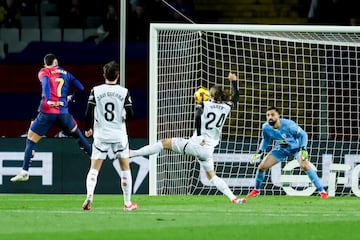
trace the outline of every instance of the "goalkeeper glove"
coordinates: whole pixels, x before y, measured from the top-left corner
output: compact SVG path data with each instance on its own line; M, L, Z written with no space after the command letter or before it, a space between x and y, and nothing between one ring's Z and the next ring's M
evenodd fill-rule
M251 155L250 162L252 164L254 164L257 160L261 159L261 158L263 154L263 153L262 151L258 151L257 153Z
M302 160L304 161L308 160L309 156L309 155L306 149L303 147L301 151L300 149L300 155L302 156Z

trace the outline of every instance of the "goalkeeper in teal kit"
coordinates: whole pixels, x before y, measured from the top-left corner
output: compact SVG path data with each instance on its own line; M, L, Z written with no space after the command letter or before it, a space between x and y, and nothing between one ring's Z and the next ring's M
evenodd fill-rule
M266 170L278 163L284 161L288 158L298 159L300 167L307 175L318 191L321 198L327 198L328 196L319 180L317 173L311 168L308 159L309 157L306 148L308 141L307 133L297 124L291 120L280 118L279 110L275 107L271 107L267 109L266 116L267 122L262 125L262 140L259 147L258 152L252 155L250 161L253 164L263 156L264 152L273 141L275 144L274 148L267 154L258 166L255 178L255 187L246 197L254 197L259 195L261 186L264 179Z

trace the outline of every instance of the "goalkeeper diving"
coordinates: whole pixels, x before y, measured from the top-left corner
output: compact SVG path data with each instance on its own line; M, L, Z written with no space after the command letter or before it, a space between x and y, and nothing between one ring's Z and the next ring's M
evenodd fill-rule
M300 167L307 175L318 191L321 198L328 198L328 196L319 180L317 173L310 167L309 160L309 155L307 151L308 136L306 132L297 124L294 121L280 117L280 111L275 107L269 107L266 112L266 117L267 121L262 126L262 139L257 153L253 154L250 159L250 163L254 164L256 162L262 160L258 166L255 178L255 187L246 197L254 197L260 195L260 188L265 177L265 173L269 168L278 163L285 161L289 158L299 159L298 160ZM274 148L262 159L266 149L274 141L275 143Z

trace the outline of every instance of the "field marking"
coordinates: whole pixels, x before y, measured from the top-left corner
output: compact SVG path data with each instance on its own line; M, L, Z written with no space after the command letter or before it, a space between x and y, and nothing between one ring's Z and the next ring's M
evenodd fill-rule
M107 208L107 211L101 210L84 211L80 209L75 211L69 210L47 210L25 209L8 209L0 210L0 213L6 213L35 214L33 213L40 214L86 214L92 214L94 215L99 214L103 214L105 215L117 213L129 214L130 212L123 211L121 207L117 208ZM180 215L178 214L185 215L192 214L195 212L187 210L188 211L182 210L170 211L164 212L164 209L160 209L156 211L144 209L141 209L134 212L137 215ZM292 213L288 212L276 213L253 213L247 210L247 212L254 216L282 217L309 217L315 213L310 214L302 213ZM323 213L317 213L315 214L319 216L332 217L347 217L349 216L360 217L360 213L358 212L345 213L333 212L327 212ZM232 211L217 211L218 213L222 213L226 215L232 215L235 213ZM201 211L196 213L198 215L208 215L208 213L202 213Z

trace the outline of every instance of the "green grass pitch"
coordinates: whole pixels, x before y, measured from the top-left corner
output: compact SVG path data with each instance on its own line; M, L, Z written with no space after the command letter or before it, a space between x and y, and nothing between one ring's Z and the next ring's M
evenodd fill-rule
M230 239L265 239L288 239L325 240L337 239L342 240L359 239L360 215L360 202L358 197L335 197L324 200L316 196L307 197L265 196L249 199L246 204L240 205L231 204L223 195L211 196L159 196L133 195L132 199L139 204L139 209L132 212L123 212L122 207L122 195L99 194L95 196L91 211L83 211L81 207L85 195L71 194L0 194L0 239L4 240L19 239L33 240L62 239L66 240L79 239L87 240L92 239L119 239L123 240L130 239L138 240L142 239L169 240L184 239L188 240L211 239L221 240Z

